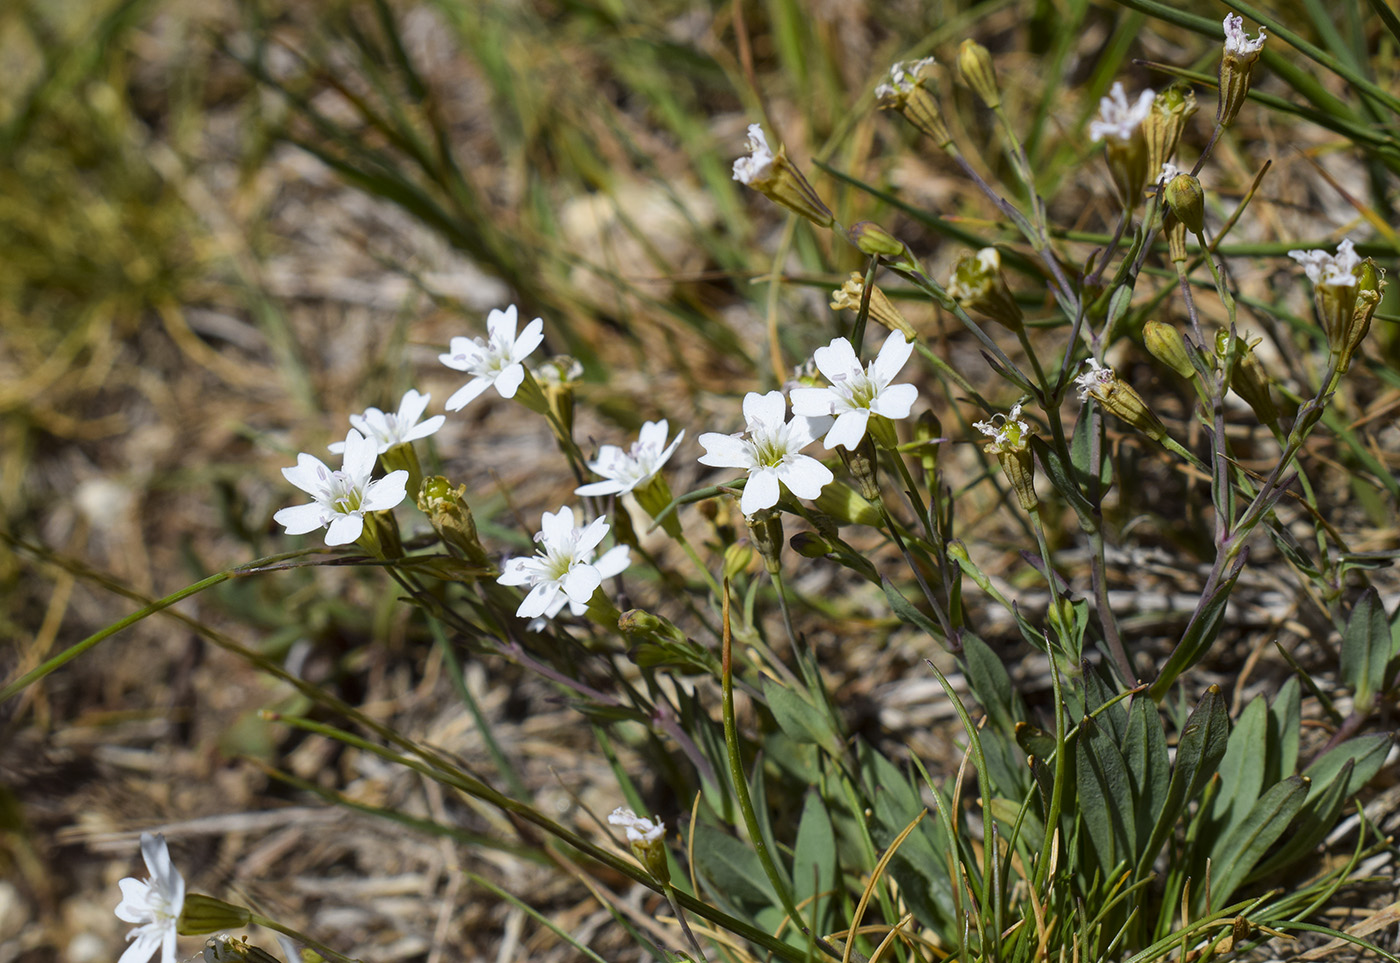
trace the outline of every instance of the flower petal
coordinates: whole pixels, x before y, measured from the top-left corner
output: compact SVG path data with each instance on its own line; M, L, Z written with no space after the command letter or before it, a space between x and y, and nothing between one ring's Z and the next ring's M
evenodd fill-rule
M541 318L536 318L529 323L513 343L510 359L513 363L522 361L532 353L541 343L543 339L543 322Z
M476 377L450 396L446 403L445 408L449 411L458 411L475 399L492 384L492 379L484 377Z
M496 376L494 384L501 397L508 399L513 398L524 379L524 370L522 364L516 363L506 367Z
M770 508L778 502L780 493L778 472L771 468L762 468L751 472L741 497L741 512L745 515L751 515L760 510Z
M746 423L751 426L756 422L762 424L770 431L785 422L787 403L782 393L776 389L765 394L750 391L744 398L742 408Z
M549 548L555 548L563 545L571 539L575 528L575 516L573 510L570 506L565 506L553 513L546 512L542 514L541 525L541 538L545 546Z
M532 559L528 556L519 556L508 559L503 566L502 571L496 580L500 584L510 586L530 584L536 580L527 563Z
M377 480L368 483L364 491L361 506L361 511L384 511L392 509L401 503L406 496L406 486L409 474L407 470L398 469Z
M639 444L659 449L665 445L669 429L668 422L663 418L662 420L645 422L639 432Z
M118 963L146 963L161 946L162 936L161 932L152 928L144 927L134 932L135 940L128 946L119 959Z
M575 566L568 571L560 581L561 588L571 601L586 604L602 582L602 576L592 564L581 564Z
M591 554L593 550L609 532L609 526L606 518L600 516L579 531L575 543L575 557L582 558Z
M364 436L359 432L351 428L346 437L342 471L356 488L362 487L369 478L373 470L378 454L376 442Z
M575 489L575 495L586 497L595 497L621 493L630 490L630 486L625 482L615 479L606 479L601 481L586 484Z
M835 480L832 472L815 459L804 455L797 455L784 460L776 469L777 478L797 497L807 499L814 499L818 497L825 486Z
M798 387L791 390L790 397L793 414L799 416L823 416L833 414L837 409L837 404L840 399L836 392L829 388Z
M823 441L826 448L831 449L841 447L851 450L855 450L865 435L868 423L869 411L864 409L857 409L847 411L838 416Z
M554 581L546 581L535 585L523 600L516 613L518 617L531 618L544 614L550 609L560 592L559 584ZM559 599L560 603L550 615L551 619L562 607L563 600Z
M746 469L753 467L754 463L750 449L740 437L716 432L708 432L699 435L699 443L707 451L697 459L702 464L714 467L722 467Z
M828 380L833 382L863 371L862 367L852 345L848 339L841 337L832 340L827 346L817 349L812 356L818 369Z
M913 384L890 385L882 390L872 403L870 410L891 419L902 419L908 417L918 396L918 390Z
M517 307L512 303L505 310L491 309L487 319L487 328L490 338L494 341L498 339L510 342L514 342L517 325Z
M276 512L273 517L274 521L285 528L288 535L302 535L324 527L326 523L325 518L327 511L320 503L314 502L308 504L286 507Z
M883 344L871 368L871 376L877 385L882 387L888 384L897 375L909 358L913 350L912 342L907 341L901 332L892 331Z
M402 398L397 412L397 416L400 426L416 425L426 410L431 395L421 394L414 389L409 389Z
M302 491L315 496L321 496L332 471L319 459L307 453L298 453L297 464L291 467L286 467L281 470L286 480Z
M597 559L592 565L604 579L613 577L620 574L630 566L630 551L627 545L619 545L610 549Z
M451 339L448 353L439 354L439 362L456 370L469 371L481 360L482 354L481 347L472 339L458 336Z
M444 415L436 415L416 425L402 438L402 442L409 442L427 437L435 433L442 427L446 420Z
M357 514L349 515L342 514L335 517L327 528L325 539L327 546L336 546L354 543L361 536L363 529L363 517Z

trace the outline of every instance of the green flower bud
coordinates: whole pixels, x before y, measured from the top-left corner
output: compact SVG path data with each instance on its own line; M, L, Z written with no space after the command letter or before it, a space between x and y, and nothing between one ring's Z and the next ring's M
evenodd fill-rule
M1194 378L1197 374L1188 354L1183 336L1177 328L1172 325L1156 320L1147 320L1143 327L1143 338L1145 346L1152 355L1170 367L1181 376L1188 379Z
M417 497L417 504L444 543L460 552L464 558L476 565L489 569L494 568L479 540L472 513L465 500L466 485L451 488L449 481L444 476L430 476L424 480Z
M631 642L646 639L654 639L679 643L686 641L686 636L679 628L665 618L640 609L632 609L620 614L617 624L619 629Z
M958 63L960 74L964 83L973 90L988 108L995 110L1001 105L1000 93L990 54L986 48L972 39L966 39L960 44Z
M905 244L873 221L861 221L851 226L847 232L849 240L859 250L868 256L878 256L890 258L903 257L906 252Z
M804 531L795 534L789 541L789 545L802 557L810 559L823 558L831 551L831 547L816 532Z
M1171 211L1182 224L1194 234L1200 234L1204 228L1204 193L1199 181L1196 177L1188 173L1178 173L1167 182L1164 189L1164 198Z
M856 524L879 528L883 521L878 510L867 500L845 483L837 482L825 486L817 499L812 500L812 505L818 512L832 517L844 524Z
M176 928L180 935L198 935L221 930L232 929L247 925L251 917L249 910L202 894L192 893L186 895Z
M1372 258L1366 258L1356 271L1358 277L1357 294L1352 316L1341 339L1341 360L1338 370L1343 373L1348 370L1353 355L1368 332L1374 314L1382 299L1385 286L1385 273Z
M988 247L974 253L964 254L956 263L946 290L965 310L974 311L995 321L1014 331L1019 331L1023 323L1023 313L1012 295L1002 273L1000 254L996 249Z
M1188 257L1186 244L1187 240L1187 227L1169 208L1165 212L1163 218L1163 231L1167 240L1170 260L1178 264L1186 261Z
M727 546L724 556L722 570L723 578L727 581L732 580L748 569L753 560L754 554L753 547L748 543L735 543Z
M1253 350L1263 339L1248 341L1238 335L1234 340L1234 361L1231 373L1231 387L1252 409L1263 425L1275 424L1279 417L1279 412L1271 396L1268 376ZM1216 354L1225 364L1227 348L1230 343L1229 333L1221 328L1216 335Z
M1168 436L1165 426L1149 408L1139 394L1129 385L1119 380L1112 369L1101 367L1093 357L1089 361L1090 369L1076 380L1081 390L1080 399L1084 401L1092 397L1107 411L1160 443Z

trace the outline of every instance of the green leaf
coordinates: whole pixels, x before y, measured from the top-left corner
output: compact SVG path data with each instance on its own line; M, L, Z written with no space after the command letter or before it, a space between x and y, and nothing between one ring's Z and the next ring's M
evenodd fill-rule
M1133 860L1135 856L1135 825L1132 819L1133 793L1126 766L1113 733L1086 715L1079 726L1079 741L1076 753L1076 777L1080 812L1088 831L1105 878L1111 874L1120 861Z
M1295 773L1299 749L1301 717L1300 684L1296 676L1290 676L1270 703L1268 746L1269 765L1265 779L1266 784L1271 785Z
M1268 751L1268 712L1263 696L1257 696L1245 708L1230 734L1225 755L1220 765L1221 786L1208 815L1206 832L1218 839L1227 837L1248 815L1263 791Z
M1153 700L1160 703L1167 690L1180 674L1193 665L1206 653L1218 634L1226 607L1238 576L1236 575L1219 586L1209 600L1193 619L1150 689L1149 694Z
M1355 795L1378 772L1388 753L1393 737L1388 732L1364 735L1348 740L1333 748L1306 768L1304 773L1311 781L1313 787L1309 796L1310 802L1337 780L1348 762L1355 762L1354 767L1347 781L1347 796Z
M792 874L795 900L802 911L806 925L815 927L815 932L829 932L832 901L830 894L835 884L838 866L835 835L827 811L827 805L817 790L807 792L800 819L794 850Z
M937 625L902 594L887 577L882 576L881 581L883 589L892 609L900 620L922 630L942 645L945 638Z
M1094 532L1098 527L1093 507L1083 495L1070 467L1065 465L1056 451L1038 436L1032 435L1030 441L1032 449L1055 490L1061 494L1079 516L1081 530Z
M1270 788L1253 806L1246 817L1212 853L1211 911L1227 904L1231 896L1271 845L1283 834L1303 804L1308 794L1308 780L1301 776L1293 776ZM1202 903L1204 896L1204 886L1201 891Z
M841 755L841 742L826 714L792 689L770 678L765 678L762 687L766 703L780 729L795 742L816 744L833 756Z
M1226 750L1230 724L1225 701L1218 686L1212 685L1187 719L1180 736L1166 799L1148 842L1142 849L1137 868L1139 879L1147 873L1179 817L1217 771Z
M1348 799L1346 791L1355 760L1347 760L1337 778L1318 795L1305 801L1292 830L1284 844L1246 877L1246 882L1266 876L1309 854L1327 835L1336 824Z
M1108 457L1107 446L1101 442L1100 465L1097 479L1090 473L1092 448L1092 438L1090 432L1095 420L1088 416L1086 406L1076 423L1070 444L1071 463L1075 471L1076 479L1084 488L1092 493L1096 481L1100 497L1109 490L1112 480L1112 459Z
M757 854L748 844L706 823L698 823L695 829L695 858L699 875L708 883L721 902L750 913L779 904Z
M1111 733L1115 743L1121 744L1126 734L1128 723L1128 712L1122 699L1116 699L1119 694L1111 684L1103 678L1100 668L1090 665L1086 660L1083 664L1082 676L1085 701L1085 713L1094 716L1101 726L1107 727Z
M1343 634L1340 671L1343 683L1354 691L1355 711L1364 715L1372 710L1376 696L1385 688L1385 672L1391 656L1392 639L1387 617L1377 590L1372 585L1363 593L1354 606Z
M1171 765L1161 716L1155 704L1143 695L1134 699L1128 713L1127 731L1123 743L1123 755L1133 787L1135 803L1134 808L1137 838L1145 842L1151 837L1152 831L1166 804L1171 776Z
M1002 661L980 637L967 631L962 637L963 647L962 659L969 684L973 693L986 711L993 724L1008 735L1016 728L1016 717L1022 715L1020 700Z

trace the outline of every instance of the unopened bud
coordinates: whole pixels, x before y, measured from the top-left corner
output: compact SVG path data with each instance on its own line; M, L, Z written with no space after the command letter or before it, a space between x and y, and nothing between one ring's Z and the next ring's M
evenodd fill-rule
M915 341L918 335L910 322L902 315L879 286L872 286L868 312L868 317L890 330L897 330L904 334L907 341ZM830 307L835 310L859 311L864 289L864 278L860 273L852 272L849 279L842 288L833 292Z
M1156 320L1147 320L1143 327L1143 340L1148 351L1157 359L1167 365L1184 378L1190 379L1195 377L1197 373L1190 360L1183 336L1175 326Z
M620 614L618 621L618 629L630 640L655 639L680 643L686 640L685 634L676 626L665 618L641 609L632 609Z
M1385 273L1372 258L1365 258L1356 272L1358 279L1356 299L1351 320L1347 326L1341 341L1341 358L1338 371L1344 373L1348 370L1353 354L1368 332L1374 314L1383 296L1385 285Z
M1280 416L1269 389L1269 378L1253 349L1262 339L1247 341L1238 335L1234 340L1234 361L1231 370L1230 386L1252 409L1263 425L1275 424ZM1223 364L1227 362L1226 355L1230 340L1228 332L1223 329L1216 333L1216 352Z
M1019 331L1023 323L1023 315L1002 274L1000 254L996 249L988 247L974 253L964 254L956 263L947 288L948 294L966 310L975 311L1003 325L1013 331Z
M232 929L247 925L250 919L250 910L202 894L188 893L185 897L176 928L180 935L198 935L221 930Z
M960 46L958 62L960 74L964 83L973 90L988 108L995 110L1001 105L1000 93L990 54L986 48L972 39L965 39Z
M1223 21L1225 39L1219 73L1219 99L1216 122L1219 127L1226 127L1233 121L1247 96L1253 71L1266 38L1262 26L1258 37L1251 39L1246 36L1243 25L1243 18L1235 14L1228 14Z
M1187 248L1187 229L1185 224L1168 208L1163 217L1163 231L1168 244L1169 259L1178 264L1184 262L1188 259Z
M1149 173L1160 171L1163 165L1171 160L1175 153L1184 126L1197 109L1196 98L1189 85L1178 81L1155 96L1150 110L1142 126L1147 152L1146 166Z
M875 90L877 104L881 110L894 110L903 114L906 120L941 148L952 151L952 138L939 106L932 93L928 88L927 69L935 63L932 57L916 61L896 63L890 70L891 83L881 83Z
M1166 183L1164 190L1164 198L1171 211L1182 224L1194 234L1200 234L1204 228L1204 193L1198 178L1188 173L1179 173Z
M806 218L821 227L830 228L835 222L835 218L800 170L787 159L784 148L780 148L776 155L771 152L760 124L751 124L748 129L748 143L749 155L737 159L733 166L733 178L762 193L773 201Z
M766 570L772 575L779 573L781 565L780 561L783 542L783 527L780 513L766 509L745 518L749 527L752 543L764 562Z
M824 557L832 550L828 543L815 532L805 531L794 534L789 541L789 545L802 557L810 559L815 559Z
M1133 388L1118 378L1112 369L1101 367L1095 359L1089 358L1090 370L1079 376L1077 383L1081 390L1080 396L1081 402L1093 398L1107 411L1160 443L1168 436L1165 426Z
M925 409L915 421L913 432L913 439L919 447L915 448L926 476L931 478L937 470L938 460L943 441L941 421L933 411Z
M883 523L880 513L869 501L846 484L838 482L824 486L817 499L812 501L813 507L820 513L831 517L844 524L855 524L872 527L878 527Z
M754 555L753 546L746 542L744 543L734 543L728 546L724 554L722 570L723 578L727 581L732 580L749 568L753 560Z
M854 246L868 256L877 256L895 258L905 255L906 247L904 243L873 221L861 221L851 226L847 231L848 237Z

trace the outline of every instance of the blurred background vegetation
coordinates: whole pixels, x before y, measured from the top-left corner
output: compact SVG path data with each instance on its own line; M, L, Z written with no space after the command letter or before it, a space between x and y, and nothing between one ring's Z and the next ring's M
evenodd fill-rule
M1056 219L1089 247L1113 229L1111 188L1083 130L1111 82L1163 86L1150 61L1212 73L1220 42L1105 0L906 0L281 2L277 0L9 0L0 10L0 640L0 679L9 679L138 606L214 571L280 549L271 514L290 499L277 468L339 436L346 415L419 386L441 404L458 380L434 359L453 334L478 333L486 310L514 301L547 320L548 347L585 363L581 438L609 438L659 414L694 432L727 425L743 392L768 386L837 331L825 294L859 263L852 251L789 221L729 178L747 123L762 118L809 168L843 223L875 218L927 256L937 277L967 245L995 233L994 211L948 163L873 110L871 91L893 60L933 53L946 60L967 35L989 45ZM368 959L568 959L570 950L509 903L462 879L462 855L448 843L321 806L311 787L360 803L453 817L489 835L497 818L356 755L259 724L257 709L295 706L295 698L178 620L147 620L0 709L0 962L111 959L126 929L110 913L138 831L163 825L196 889L238 888ZM327 569L232 582L179 610L471 761L487 751L449 691L445 667L381 581ZM1247 112L1216 153L1219 196L1242 196L1266 157L1274 163L1236 249L1240 284L1287 318L1309 317L1308 296L1276 256L1362 228L1392 246L1393 156L1313 121L1348 93L1334 77L1304 87L1272 47L1256 85L1300 109ZM529 761L530 788L540 805L609 807L610 763L542 686L507 666L471 664L466 675L502 741ZM572 488L546 433L482 402L435 438L450 474L471 488L484 530L500 538ZM1340 468L1325 484L1359 551L1395 548L1396 359L1393 326L1378 322L1347 413L1351 440L1313 455ZM924 652L868 619L830 666L854 704L932 761L956 765L943 714L900 680ZM552 869L498 853L464 868L521 892L604 954L634 946L581 884ZM1273 12L1395 90L1396 47L1365 5L1289 0ZM1267 638L1300 644L1327 630L1314 611L1272 603L1243 612L1205 676L1232 684L1272 657ZM1161 499L1182 496L1146 462L1119 510L1164 548L1149 570L1165 594L1202 559ZM969 95L945 74L945 110L979 170L1001 172L994 132ZM931 305L909 302L910 319L950 362L981 371L976 351ZM1016 567L1018 536L984 484L969 533ZM945 432L964 439L973 410L945 397ZM1147 639L1181 621L1149 613L1131 625ZM1163 411L1189 412L1188 395L1163 387ZM308 782L298 789L267 776L271 760ZM683 456L677 491L697 483L701 471ZM1225 7L1195 2L1194 11L1218 21ZM1363 99L1360 124L1382 117Z

